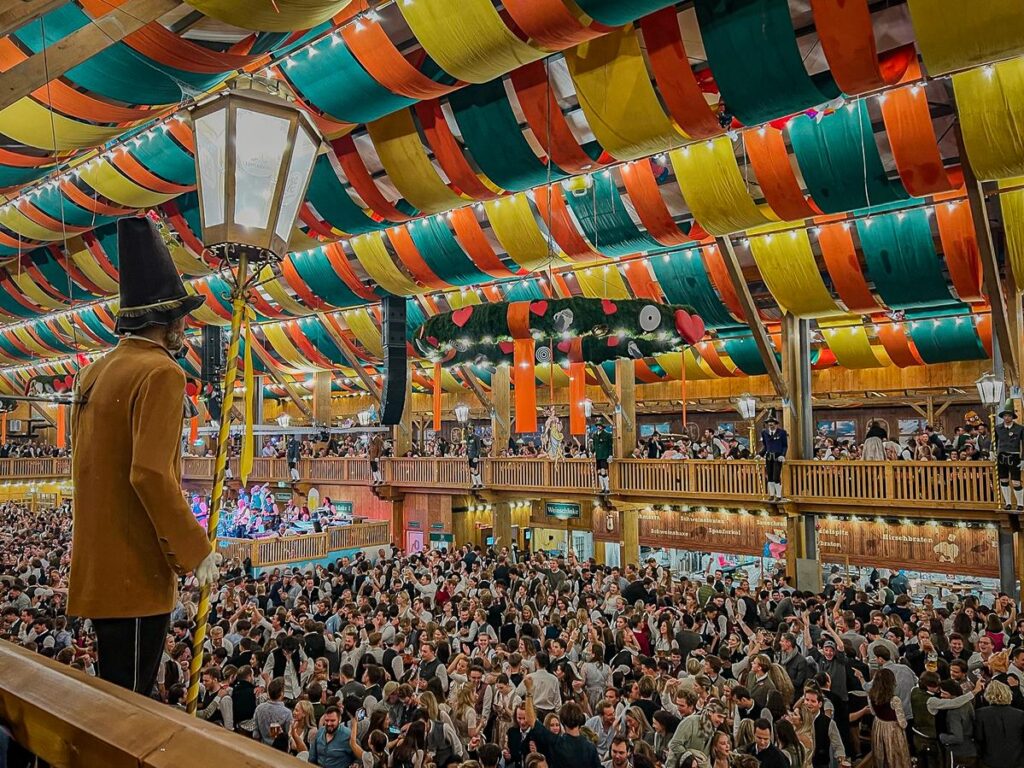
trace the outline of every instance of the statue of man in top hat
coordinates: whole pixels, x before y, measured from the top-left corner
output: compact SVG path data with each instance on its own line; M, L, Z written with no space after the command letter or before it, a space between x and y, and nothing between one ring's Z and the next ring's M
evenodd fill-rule
M115 331L123 337L113 350L78 372L72 425L75 446L72 471L75 493L68 613L91 619L97 640L99 677L144 695L152 691L166 638L170 614L176 604L179 577L193 570L201 584L213 583L219 573L210 542L182 495L180 453L185 403L185 375L175 359L185 344L185 317L202 303L204 298L187 294L167 248L155 225L147 218L122 218L118 223L120 302Z
M771 408L765 420L765 428L761 432L761 440L762 446L758 454L765 459L765 468L769 502L782 500L781 472L783 463L788 449L788 433L783 429L779 428L779 422L774 408Z
M998 415L1003 420L995 426L995 439L997 459L997 470L1000 488L1004 504L1004 509L1012 509L1014 505L1011 500L1011 482L1013 495L1017 510L1024 510L1024 491L1021 480L1021 467L1022 445L1024 441L1024 428L1016 421L1017 417L1012 400L1007 400Z

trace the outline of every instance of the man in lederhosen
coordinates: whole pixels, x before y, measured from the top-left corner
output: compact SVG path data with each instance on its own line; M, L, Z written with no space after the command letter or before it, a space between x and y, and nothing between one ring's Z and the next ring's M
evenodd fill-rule
M1013 497L1017 510L1024 510L1024 491L1021 480L1021 466L1022 444L1024 440L1024 427L1016 422L1017 416L1011 400L1007 400L999 415L1003 421L995 426L995 438L997 457L997 469L1000 487L1005 509L1012 509L1014 505L1011 499L1011 483Z
M765 421L766 428L761 432L761 440L762 446L758 454L765 459L765 467L768 495L768 501L778 501L782 499L781 473L782 467L788 448L788 435L784 429L779 428L779 423L774 409L770 409Z
M473 425L466 426L467 431L466 444L466 454L471 476L471 487L475 489L483 487L482 478L480 472L480 462L483 449L482 442Z

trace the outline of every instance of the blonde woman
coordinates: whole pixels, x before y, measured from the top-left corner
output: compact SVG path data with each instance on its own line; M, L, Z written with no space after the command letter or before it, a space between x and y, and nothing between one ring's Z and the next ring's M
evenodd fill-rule
M483 724L478 723L478 717L475 708L476 697L472 687L467 685L461 687L455 699L452 709L452 719L457 733L464 746L469 744L470 740L477 734Z
M289 731L289 754L298 755L308 752L308 746L316 736L317 726L313 705L307 700L301 700L296 702L292 715L292 719Z

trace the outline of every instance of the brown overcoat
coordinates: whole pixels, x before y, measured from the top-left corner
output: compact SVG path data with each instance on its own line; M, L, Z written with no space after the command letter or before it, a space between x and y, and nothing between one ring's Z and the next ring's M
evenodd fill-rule
M109 354L84 368L77 377L76 392L85 402L74 407L72 416L74 504L73 515L73 543L68 614L92 618L142 617L169 613L176 604L177 575L193 570L211 550L211 544L183 497L181 487L180 449L183 420L184 373L165 348L141 337L127 337Z

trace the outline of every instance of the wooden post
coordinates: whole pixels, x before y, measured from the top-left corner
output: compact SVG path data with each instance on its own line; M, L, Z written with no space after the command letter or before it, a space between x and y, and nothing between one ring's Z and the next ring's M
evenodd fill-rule
M331 394L332 376L330 371L317 371L314 375L313 400L313 419L320 424L330 426L331 422Z
M391 501L392 508L391 525L391 537L394 545L403 550L406 548L404 500L404 497L400 496Z
M791 466L788 461L809 459L813 457L813 419L811 393L809 321L786 313L783 317L782 330L782 367L785 391L788 396L783 398L783 427L789 435L789 453L783 467L783 496L792 495ZM786 574L795 578L797 561L815 549L814 542L808 542L804 534L814 529L806 525L799 507L791 502L786 505L787 527Z
M620 516L622 532L622 552L621 565L624 569L627 564L639 565L640 559L639 534L639 509L634 506L624 506L620 511Z
M491 416L493 441L491 453L491 457L499 457L507 447L510 436L511 415L510 376L510 367L506 365L497 365L491 377L491 396L493 407Z
M504 547L510 550L513 543L512 534L512 528L511 509L507 501L500 501L492 503L492 533L494 540L494 549L498 552Z
M633 360L628 358L620 358L615 360L615 372L616 376L615 389L618 401L615 411L614 458L628 458L636 447L637 441L636 411L635 402L635 374Z
M405 404L400 423L394 427L393 441L394 451L394 456L400 458L406 455L412 449L412 423L414 415L412 388L413 380L411 366L411 362L407 361Z

